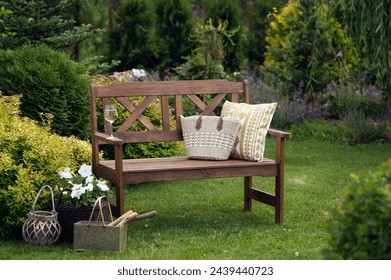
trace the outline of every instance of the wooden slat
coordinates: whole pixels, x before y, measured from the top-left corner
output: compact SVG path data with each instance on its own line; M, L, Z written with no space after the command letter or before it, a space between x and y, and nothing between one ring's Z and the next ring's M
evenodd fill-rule
M92 86L91 89L97 97L108 97L131 96L145 96L152 95L156 96L167 95L180 95L195 94L218 93L243 93L243 83L239 82L232 82L225 80L196 80L192 81L165 81L153 82L154 81L147 82L120 82L105 86Z
M126 132L120 133L116 132L115 131L114 136L121 139L126 143L152 142L175 141L179 141L183 140L183 136L181 131L179 130L174 130L170 131L164 130L166 131L156 131L134 132L130 132L132 133Z
M196 169L211 169L234 168L256 168L270 166L274 167L278 165L274 160L266 159L262 162L248 161L231 159L222 161L194 160L187 159L186 157L170 157L168 158L158 158L138 159L124 160L123 163L124 167L123 168L124 173L129 173L146 172L144 171L153 172L164 171L168 170L175 171L187 169L191 170ZM101 164L105 166L110 168L114 168L114 161L110 160L105 161L101 161Z
M103 118L103 127L104 131L106 134L110 134L111 130L111 126L110 123ZM102 116L104 116L105 106L110 104L110 98L102 98Z
M91 127L92 135L96 132L98 131L97 118L97 99L95 95L91 90L91 86L90 88L90 116L90 123ZM99 157L99 146L98 142L94 137L91 138L92 152L92 162L93 166L98 163Z
M251 188L250 187L249 194L251 198L263 203L267 204L271 206L275 206L276 204L276 200L275 196L265 192Z
M180 118L182 114L183 116L183 97L180 95L176 95L175 98L175 110L176 126L178 130L181 130L181 122Z
M161 104L162 120L163 130L170 130L170 112L169 107L168 96L162 96L161 99Z
M272 160L266 160L262 163L238 160L216 161L189 160L185 158L157 158L153 159L135 159L123 161L123 171L125 184L133 184L147 182L178 180L204 179L213 178L223 178L247 176L276 176L277 172L277 163ZM104 161L100 164L110 169L114 168L114 161Z
M234 102L238 103L239 101L239 94L232 94L231 101Z
M204 111L207 107L207 106L197 95L193 94L189 95L186 96L202 111Z
M205 115L214 115L214 111L216 108L226 96L226 94L217 94L206 108L204 109L202 114Z

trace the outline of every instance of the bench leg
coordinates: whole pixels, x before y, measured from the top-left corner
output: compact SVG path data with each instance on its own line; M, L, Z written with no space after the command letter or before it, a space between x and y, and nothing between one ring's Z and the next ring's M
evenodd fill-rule
M275 223L277 224L281 224L284 222L283 211L283 207L284 203L283 199L284 193L284 185L283 176L279 175L281 176L276 176L275 181Z
M117 217L118 217L125 213L124 208L124 192L123 188L124 188L123 184L116 183L115 185L116 199L116 204L114 207L113 211L113 215Z
M275 224L282 224L284 220L283 215L283 208L284 200L283 202L284 189L284 185L283 176L275 176L275 193L274 195L258 190L252 188L252 177L244 177L244 211L250 212L252 208L252 201L253 199L271 206L275 208Z
M252 177L248 176L247 176L245 177L244 178L244 211L250 212L252 209L252 199L250 196L250 190L252 187Z
M117 180L114 182L116 193L116 202L115 213L114 215L118 217L124 214L124 186L123 173L122 152L122 146L117 144L114 148L115 167L116 175Z

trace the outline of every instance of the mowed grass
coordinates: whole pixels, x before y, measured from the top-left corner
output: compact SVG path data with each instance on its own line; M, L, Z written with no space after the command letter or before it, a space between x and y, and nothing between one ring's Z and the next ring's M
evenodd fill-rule
M22 239L0 240L0 259L135 259L139 260L150 259L168 260L179 259L189 260L200 259L221 260L242 259L292 260L323 259L322 250L326 247L329 236L326 225L329 211L343 195L345 187L349 182L351 173L363 174L367 171L375 169L378 165L391 157L391 144L376 144L360 146L348 146L340 144L309 141L305 142L291 140L286 142L285 189L285 222L282 226L274 224L274 211L272 207L255 202L251 213L243 213L243 179L239 178L151 183L127 187L125 191L126 197L126 209L142 213L152 210L158 210L158 216L151 219L133 223L128 226L128 242L125 252L88 252L82 253L74 252L71 243L59 243L48 246L36 246L28 244ZM255 187L274 192L274 178L256 178L253 183ZM269 138L267 145L266 156L271 157L274 152L274 142Z

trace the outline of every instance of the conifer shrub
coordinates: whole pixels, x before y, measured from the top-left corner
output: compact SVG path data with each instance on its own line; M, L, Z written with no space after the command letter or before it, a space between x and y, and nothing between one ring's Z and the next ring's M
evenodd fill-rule
M353 181L347 189L345 197L337 204L336 208L332 210L329 226L329 231L331 235L329 246L324 252L325 257L329 259L352 259L356 260L381 259L387 260L391 259L391 157L389 160L378 167L376 171L370 173L362 178L353 174Z
M0 137L0 237L7 237L16 232L21 232L21 227L26 219L38 191L43 185L50 185L54 188L59 185L58 171L68 167L74 170L84 163L91 163L91 148L89 143L73 137L63 137L51 133L49 128L38 125L36 121L19 116L19 96L2 96L0 91ZM48 207L50 200L46 191L39 199L37 208Z
M27 45L14 50L0 50L0 89L7 96L22 94L20 108L22 115L41 122L49 121L52 131L62 136L75 136L81 139L86 139L90 136L89 113L89 99L88 90L90 82L90 78L84 74L84 70L82 66L72 61L68 55L62 52L54 50L44 45L35 46ZM44 118L41 116L49 116L49 118Z
M269 16L270 20L265 39L267 44L264 63L260 70L266 83L276 88L278 92L292 99L292 93L301 92L303 96L307 94L309 104L315 102L326 88L333 81L340 81L348 82L358 63L354 53L355 49L353 41L335 18L329 16L329 6L321 1L290 1L279 11L275 9Z

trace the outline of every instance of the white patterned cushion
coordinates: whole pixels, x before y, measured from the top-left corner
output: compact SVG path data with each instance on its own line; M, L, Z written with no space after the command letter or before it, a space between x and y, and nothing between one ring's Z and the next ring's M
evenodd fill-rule
M221 116L228 116L238 118L240 121L241 125L238 132L234 147L231 153L232 158L256 161L261 162L263 158L265 147L266 135L270 125L272 118L277 106L277 103L256 104L255 105L244 103L235 103L226 101L223 106Z

